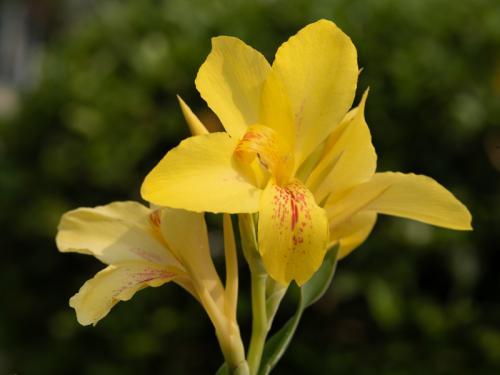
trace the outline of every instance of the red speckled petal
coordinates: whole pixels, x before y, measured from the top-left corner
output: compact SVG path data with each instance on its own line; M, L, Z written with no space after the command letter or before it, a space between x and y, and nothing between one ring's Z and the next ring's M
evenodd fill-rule
M306 282L320 266L323 260L326 250L328 235L328 225L325 211L317 205L311 192L300 181L295 180L283 187L279 186L272 180L268 184L263 193L260 206L258 235L259 233L259 247L267 272L277 281L286 284L294 280L300 285Z
M87 281L81 288L70 300L70 306L74 308L77 314L78 322L83 325L95 324L101 319L106 316L114 305L120 301L126 301L132 298L135 293L147 286L157 287L177 277L183 275L181 271L172 267L162 267L152 263L142 262L128 262L118 265L112 265L97 273L94 278Z

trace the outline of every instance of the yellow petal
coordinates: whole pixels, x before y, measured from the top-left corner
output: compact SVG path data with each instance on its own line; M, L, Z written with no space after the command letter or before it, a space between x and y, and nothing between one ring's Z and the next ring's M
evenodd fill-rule
M212 38L212 50L199 70L195 83L198 90L203 98L217 115L227 131L233 138L238 139L242 137L248 125L258 122L262 87L270 68L269 64L263 55L237 38L224 36Z
M332 228L341 223L357 212L369 211L407 218L442 227L459 230L471 230L471 215L465 206L450 192L430 177L419 175L387 172L375 174L371 180L354 188L347 193L340 197L332 197L327 203L326 208L331 219L330 224Z
M212 133L189 138L181 142L179 146L171 150L147 176L141 188L141 194L144 199L157 205L185 209L198 212L202 211L235 213L240 212L254 212L258 211L259 200L261 191L245 178L238 170L233 159L233 153L238 141L231 138L227 133Z
M376 222L377 214L373 212L361 212L354 215L341 224L335 227L330 229L330 240L331 244L339 243L340 245L338 257L339 259L343 258L364 242L371 232Z
M262 114L261 123L270 126L288 138L289 143L295 146L297 163L301 163L331 131L341 120L351 106L354 98L358 76L357 55L356 50L349 37L342 32L334 23L326 20L320 20L305 27L287 41L278 49L272 68L263 90Z
M283 187L278 186L271 180L268 184L262 196L258 227L259 247L267 272L277 281L286 284L294 280L300 285L306 282L320 266L325 255L328 236L328 225L325 211L317 205L311 193L303 184L296 180Z
M210 133L203 124L179 95L176 95L184 117L188 125L192 135L200 135Z
M180 267L180 265L164 246L155 228L156 215L154 211L136 202L115 202L110 204L93 208L79 208L68 212L63 215L59 224L56 242L58 249L62 252L75 252L93 255L106 264L112 264L127 261L141 260L166 265L172 265Z
M152 263L142 262L128 262L118 266L112 265L97 273L94 278L87 281L81 288L70 300L70 306L74 308L76 312L78 322L83 325L95 324L101 319L106 316L114 305L120 301L128 301L139 290L147 286L157 287L173 279L179 274L179 269L160 267Z
M195 288L201 286L207 289L216 303L222 307L223 305L223 287L212 260L210 253L207 230L203 214L176 209L163 208L161 216L161 231L168 246L181 262L183 266L187 271L191 279L199 281L195 283Z
M307 185L314 193L316 199L319 203L330 194L336 194L350 187L369 180L374 174L376 169L377 158L374 147L371 142L371 137L370 132L365 120L364 113L365 104L368 92L366 91L362 98L360 105L345 116L339 128L339 132L334 132L327 140L323 157L309 177Z

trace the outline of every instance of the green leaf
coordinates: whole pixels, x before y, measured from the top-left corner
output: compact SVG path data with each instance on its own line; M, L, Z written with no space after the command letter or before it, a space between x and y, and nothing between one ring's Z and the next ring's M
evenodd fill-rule
M261 367L258 375L268 375L284 354L290 343L295 333L304 310L323 296L330 284L336 268L337 260L338 246L329 250L322 265L309 281L300 288L300 297L296 312L279 331L274 334L265 344Z
M289 319L285 325L266 342L262 359L262 364L258 375L267 375L281 358L283 355L292 339L302 315L303 309L298 309L292 318Z
M328 251L321 267L306 284L303 285L301 289L301 302L304 306L304 309L314 303L322 297L329 287L334 274L337 262L338 246L336 246Z

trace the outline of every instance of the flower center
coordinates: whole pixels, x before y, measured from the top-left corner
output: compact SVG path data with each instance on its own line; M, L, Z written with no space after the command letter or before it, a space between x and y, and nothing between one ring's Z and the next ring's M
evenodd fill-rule
M292 177L294 161L290 146L280 138L278 133L273 129L263 125L256 124L249 127L247 131L239 142L234 152L234 157L244 168L246 173L252 173L257 182L260 186L265 183L269 176L273 176L278 185L285 185Z

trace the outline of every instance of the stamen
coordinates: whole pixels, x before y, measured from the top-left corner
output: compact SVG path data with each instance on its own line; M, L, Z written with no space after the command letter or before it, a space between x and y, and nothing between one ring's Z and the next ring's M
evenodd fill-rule
M279 185L287 183L293 172L293 158L291 153L291 149L279 136L273 129L262 125L256 124L249 127L248 130L238 144L234 153L235 159L248 167L256 158L260 165L265 171L274 176Z
M160 209L157 209L155 210L149 214L149 220L154 229L158 229L157 230L160 228L161 220L160 213Z

